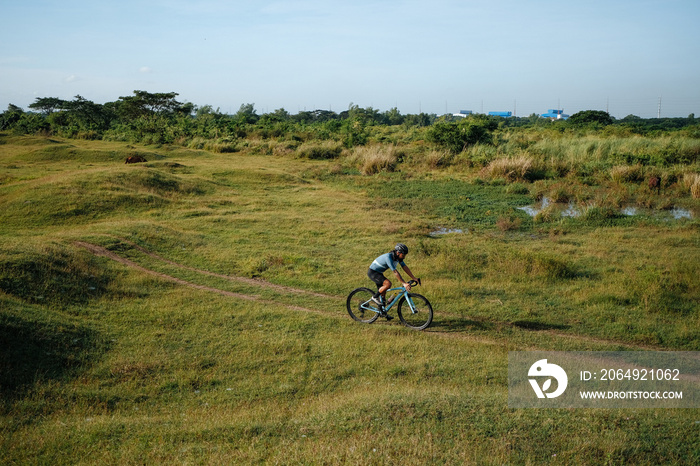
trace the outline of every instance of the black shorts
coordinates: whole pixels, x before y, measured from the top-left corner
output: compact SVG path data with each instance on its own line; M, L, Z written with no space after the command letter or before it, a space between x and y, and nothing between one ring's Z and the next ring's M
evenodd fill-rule
M386 279L383 274L376 271L370 268L367 274L370 279L377 285L377 289L384 285L383 284Z

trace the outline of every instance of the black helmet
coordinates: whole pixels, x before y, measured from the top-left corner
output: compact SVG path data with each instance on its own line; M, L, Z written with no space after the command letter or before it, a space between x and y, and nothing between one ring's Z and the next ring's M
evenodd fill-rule
M394 249L396 253L401 253L405 255L408 254L409 251L407 246L406 245L402 243L398 243L395 247L395 249Z

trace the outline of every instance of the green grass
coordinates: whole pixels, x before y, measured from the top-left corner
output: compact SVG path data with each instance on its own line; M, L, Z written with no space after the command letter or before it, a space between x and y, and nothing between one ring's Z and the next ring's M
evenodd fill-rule
M611 218L599 212L588 217L532 219L516 208L558 188L553 181L485 181L476 171L426 168L365 175L344 161L261 154L245 149L232 153L4 136L0 148L0 415L0 462L4 464L194 463L375 464L696 464L700 459L696 410L641 409L633 410L519 410L507 408L507 353L516 350L700 350L700 225L697 219L668 221L651 217ZM400 240L410 245L409 265L425 282L419 292L429 297L435 310L434 324L425 332L412 332L394 321L363 325L351 321L344 309L344 298L355 286L370 285L365 273L368 262ZM566 186L572 196L602 198L617 189L607 182ZM98 245L144 268L134 268L88 252L77 241ZM132 166L122 163L129 151L147 155L147 164ZM301 290L292 292L224 276L252 278ZM697 201L679 192L667 196L697 212ZM439 227L464 229L464 234L430 235ZM194 285L245 295L247 300L199 289ZM180 282L146 273L145 269L176 278Z

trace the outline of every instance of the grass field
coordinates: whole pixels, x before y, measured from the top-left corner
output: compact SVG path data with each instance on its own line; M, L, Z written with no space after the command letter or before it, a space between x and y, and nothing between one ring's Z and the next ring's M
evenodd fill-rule
M696 409L509 409L507 405L507 352L535 350L700 350L700 205L679 171L661 194L650 192L637 177L623 173L616 179L583 173L530 180L513 168L485 170L465 160L440 169L441 153L431 152L424 161L398 156L395 149L365 149L331 160L251 148L233 153L217 153L172 146L133 146L117 142L0 135L0 464L250 464L696 464L700 463L700 415ZM364 273L371 260L400 241L409 245L408 265L425 281L419 292L429 298L435 310L434 324L424 332L411 331L395 321L363 325L349 319L343 299L352 288L371 284ZM544 197L582 209L579 216L568 217L551 208L531 217L519 207L535 204ZM646 209L634 217L619 213L628 203ZM148 159L144 164L124 165L125 157L136 154ZM688 212L690 219L668 217L674 206ZM550 158L533 164L547 171L558 165ZM555 143L538 140L543 153Z

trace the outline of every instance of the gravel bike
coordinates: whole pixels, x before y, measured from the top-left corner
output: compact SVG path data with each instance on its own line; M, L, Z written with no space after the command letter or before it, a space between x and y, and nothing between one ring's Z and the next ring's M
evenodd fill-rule
M387 299L388 304L384 304L384 313L388 312L393 306L397 304L397 313L402 323L409 328L420 330L427 328L432 322L433 316L433 309L427 298L419 294L409 292L403 286L387 290L387 293L398 292ZM348 313L354 320L365 323L371 323L375 321L383 314L378 305L371 299L376 293L367 287L355 288L348 296L346 304ZM418 281L412 280L408 282L411 287L419 285Z

